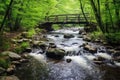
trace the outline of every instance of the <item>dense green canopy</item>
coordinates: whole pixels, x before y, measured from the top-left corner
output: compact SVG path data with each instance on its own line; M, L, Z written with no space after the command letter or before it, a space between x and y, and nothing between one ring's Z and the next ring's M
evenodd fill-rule
M92 19L92 21L97 23L100 29L106 36L111 35L111 33L119 34L120 28L120 1L118 0L1 0L0 3L0 25L1 23L0 29L1 31L5 30L4 31L8 30L11 31L15 31L21 29L30 29L34 27L39 23L44 21L45 16L47 16L55 14L63 14L84 13L89 13L89 15Z

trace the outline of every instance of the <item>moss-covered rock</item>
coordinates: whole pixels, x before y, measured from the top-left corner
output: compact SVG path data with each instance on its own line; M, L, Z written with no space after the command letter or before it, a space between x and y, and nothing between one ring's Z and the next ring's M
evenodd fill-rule
M46 53L46 56L50 58L59 60L63 58L65 55L65 51L61 49L57 48L49 48Z
M21 56L16 53L9 51L5 51L1 53L4 55L8 55L12 60L17 60L21 59Z

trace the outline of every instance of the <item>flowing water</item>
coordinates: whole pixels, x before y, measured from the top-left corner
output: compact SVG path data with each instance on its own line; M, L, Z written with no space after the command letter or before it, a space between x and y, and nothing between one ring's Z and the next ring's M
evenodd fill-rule
M58 61L59 60L54 60L50 59L45 56L45 52L44 54L39 54L41 51L41 49L36 49L31 52L30 55L34 57L32 59L31 57L30 63L23 65L24 69L22 68L18 69L18 75L21 79L22 80L119 80L120 78L118 72L120 72L119 68L116 68L114 63L114 65L108 62L111 60L111 55L107 54L105 47L99 44L95 43L88 42L88 44L89 44L97 48L97 53L93 54L83 49L85 48L79 46L83 45L82 44L86 43L83 39L83 38L78 37L82 35L79 34L79 30L84 29L82 28L71 28L69 29L63 29L56 31L50 32L52 33L47 34L47 37L49 40L50 41L46 43L50 43L52 42L56 44L57 46L58 47L65 50L67 54L66 55L63 59ZM106 58L106 65L104 66L100 66L93 63L93 59L97 57L97 56L101 56L105 58ZM64 35L65 34L71 34L75 36L74 38L67 38L67 39L63 37ZM70 63L66 62L67 59L71 59L72 60ZM115 63L118 65L119 65L119 63ZM103 52L105 53L100 53Z

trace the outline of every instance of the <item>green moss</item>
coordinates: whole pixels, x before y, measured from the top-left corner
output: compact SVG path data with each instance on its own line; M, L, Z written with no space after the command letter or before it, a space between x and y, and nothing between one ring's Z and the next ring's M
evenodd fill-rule
M31 37L36 34L35 30L33 28L29 30L28 31L28 37Z
M21 44L17 45L17 46L14 50L14 52L19 53L19 54L23 52L27 47L31 47L30 46L29 42L22 42Z

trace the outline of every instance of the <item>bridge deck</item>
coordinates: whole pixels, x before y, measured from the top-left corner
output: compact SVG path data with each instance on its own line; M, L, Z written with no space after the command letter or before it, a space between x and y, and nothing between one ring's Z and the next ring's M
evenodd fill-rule
M53 15L45 17L45 23L54 24L85 24L89 23L87 22L82 14L63 14L61 15ZM85 14L87 19L89 19L88 14L87 12L86 14Z

